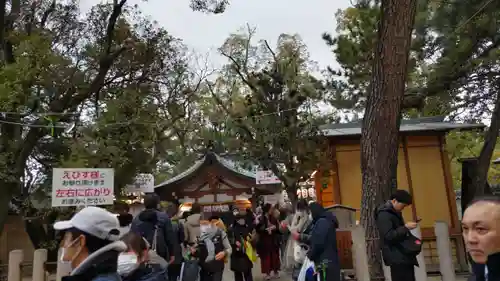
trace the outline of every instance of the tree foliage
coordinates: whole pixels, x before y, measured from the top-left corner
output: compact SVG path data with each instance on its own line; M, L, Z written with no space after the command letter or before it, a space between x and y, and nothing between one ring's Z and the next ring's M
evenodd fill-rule
M317 103L324 99L324 90L321 82L311 74L312 65L306 47L298 35L281 34L274 49L265 39L255 43L253 39L254 29L249 27L245 30L231 35L220 49L221 54L228 59L228 63L214 82L208 82L207 87L216 103L229 116L216 120L212 119L212 123L222 125L240 146L240 152L249 158L259 163L263 168L272 170L292 192L299 180L317 168L325 151L324 141L318 137L318 126L328 121L318 114Z
M500 47L498 18L500 14L499 4L494 1L466 1L458 2L422 0L418 4L413 37L404 107L406 116L446 115L450 120L480 121L486 118L492 120L480 155L474 184L478 194L482 194L500 126L499 64ZM325 33L324 37L341 65L341 71L329 70L331 75L329 85L332 92L332 105L340 107L348 107L358 110L363 110L366 97L371 61L373 57L374 37L373 28L380 14L378 3L371 1L358 1L354 6L337 13L339 35L334 38Z
M489 116L492 109L491 105L496 99L496 86L493 81L497 81L498 33L498 25L496 21L499 15L498 3L490 1L472 1L458 2L422 0L418 4L409 66L408 85L404 105L406 109L417 108L422 115L448 115L452 119L466 110L474 114L468 114L468 118L476 120ZM329 68L331 78L329 82L332 92L332 101L335 106L351 108L363 109L366 95L375 43L375 32L380 10L376 2L360 0L354 6L337 12L337 36L333 37L326 32L323 36L341 66L339 70ZM479 85L489 85L483 88Z
M446 147L451 163L451 172L453 179L453 186L455 190L459 190L461 187L462 166L459 159L470 158L474 158L478 157L484 143L484 134L479 132L451 132L446 139ZM498 165L492 164L488 172L488 182L494 185L500 183L500 166ZM493 154L493 159L497 159L500 158L500 140L497 139L495 150Z
M26 2L22 1L1 1L3 9L0 14L6 15L0 22L2 26L0 34L0 160L0 231L3 227L11 199L16 196L21 201L37 188L50 187L51 183L50 175L52 167L115 167L116 191L131 181L137 172L154 172L171 147L177 146L175 125L185 119L190 104L204 78L189 68L189 55L180 41L169 35L167 31L142 15L137 7L126 6L126 0L120 0L112 3L95 5L85 17L80 14L78 1L61 2L51 1Z

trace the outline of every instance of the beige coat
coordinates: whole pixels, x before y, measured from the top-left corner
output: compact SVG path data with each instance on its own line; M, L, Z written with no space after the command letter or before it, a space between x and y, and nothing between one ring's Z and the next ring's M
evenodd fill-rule
M298 211L294 214L291 225L289 225L289 232L300 232L304 230L304 226L308 223L309 219L308 213L304 211ZM292 268L295 263L294 252L294 248L297 242L293 240L291 236L287 243L283 264L284 268Z
M186 220L184 224L184 232L185 238L188 243L196 243L198 239L200 236L200 224L201 214L192 214L186 218Z

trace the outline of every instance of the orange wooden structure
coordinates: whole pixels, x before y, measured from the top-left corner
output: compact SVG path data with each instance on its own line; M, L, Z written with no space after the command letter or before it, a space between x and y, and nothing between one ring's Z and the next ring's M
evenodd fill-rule
M482 129L485 125L477 124L464 124L444 122L442 118L433 117L408 120L402 120L400 130L400 141L398 164L398 188L407 190L413 195L414 201L413 205L405 210L403 216L408 220L422 219L420 226L425 243L424 252L426 256L426 262L432 270L438 262L433 223L438 220L447 222L450 226L455 263L461 268L466 265L464 253L461 244L461 232L450 168L450 163L445 144L445 134L452 130L461 130ZM324 133L329 138L332 167L331 171L316 172L315 183L318 200L325 206L340 204L359 209L361 200L361 188L360 141L361 127L360 123L351 123L347 124L335 124L324 126Z

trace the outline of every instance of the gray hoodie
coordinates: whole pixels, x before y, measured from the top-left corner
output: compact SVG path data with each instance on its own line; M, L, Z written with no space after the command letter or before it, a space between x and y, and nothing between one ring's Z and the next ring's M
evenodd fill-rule
M186 242L190 244L196 243L198 239L200 236L200 224L201 214L192 214L186 218L186 221L183 226L184 226L184 234Z

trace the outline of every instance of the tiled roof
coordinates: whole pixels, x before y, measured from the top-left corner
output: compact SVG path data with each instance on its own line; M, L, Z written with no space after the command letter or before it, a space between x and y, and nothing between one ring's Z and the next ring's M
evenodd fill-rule
M234 161L227 159L212 152L210 152L205 155L201 159L196 161L192 166L183 172L155 186L155 188L162 187L179 181L190 176L195 174L204 164L209 164L215 161L221 165L225 168L235 173L248 178L255 180L256 176L255 171L250 171L243 168Z
M443 117L426 117L422 118L418 118L405 120L401 120L400 128L400 132L439 131L463 130L482 129L486 126L482 124L471 124L463 123L445 122ZM360 135L362 125L360 120L359 122L332 124L321 126L320 128L325 136L351 136Z

